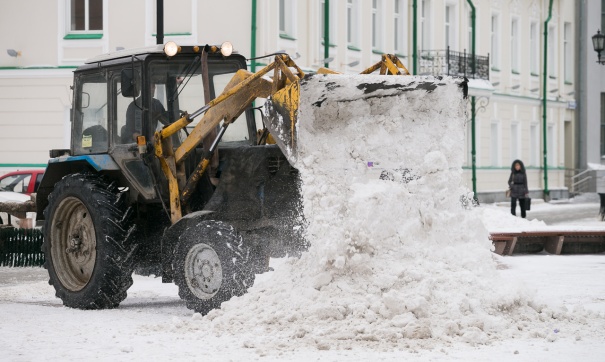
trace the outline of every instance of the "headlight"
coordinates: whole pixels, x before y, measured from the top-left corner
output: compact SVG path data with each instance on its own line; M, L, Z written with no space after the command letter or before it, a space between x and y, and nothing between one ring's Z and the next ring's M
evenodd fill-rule
M226 57L227 57L231 55L233 51L233 47L231 43L227 41L221 44L221 48L220 50L222 55Z
M180 47L174 42L172 41L170 41L166 43L164 47L164 51L167 56L171 57L175 55L180 51Z

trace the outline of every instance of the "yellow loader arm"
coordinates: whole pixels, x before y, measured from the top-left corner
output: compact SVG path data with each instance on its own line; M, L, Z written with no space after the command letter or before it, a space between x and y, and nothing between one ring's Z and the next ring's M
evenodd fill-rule
M287 118L289 124L285 124L279 129L269 129L273 133L289 132L290 134L280 138L294 139L300 93L300 82L305 74L287 54L275 55L274 61L256 73L241 69L236 73L220 95L192 114L185 114L177 121L161 130L156 132L154 136L155 154L158 159L169 186L171 220L174 225L188 210L187 204L198 182L207 169L220 140L231 123L237 119L256 98L272 98L273 102L281 107L281 116L285 111L284 124ZM204 156L188 179L185 173L184 161L191 152L220 125L222 120L223 124L209 148L205 150ZM379 69L381 74L389 74L400 75L409 73L395 55L383 55L382 60L360 73L369 74ZM181 145L174 151L170 137L185 128L198 116L203 114L204 116ZM321 74L336 73L323 68L317 73ZM272 79L265 77L273 71ZM281 136L273 134L277 139Z

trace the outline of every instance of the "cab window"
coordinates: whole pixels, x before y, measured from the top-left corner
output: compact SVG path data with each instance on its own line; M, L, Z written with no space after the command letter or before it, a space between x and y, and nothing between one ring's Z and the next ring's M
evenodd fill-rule
M74 154L78 155L87 154L102 153L107 152L108 148L107 115L108 115L107 99L107 84L106 77L102 74L95 74L93 75L84 75L79 77L76 84L77 90L75 94L76 98L73 114L74 129L72 143L74 146Z

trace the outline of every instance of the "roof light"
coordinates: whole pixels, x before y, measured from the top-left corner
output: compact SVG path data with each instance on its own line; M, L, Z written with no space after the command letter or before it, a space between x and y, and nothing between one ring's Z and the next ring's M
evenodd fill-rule
M233 47L231 43L227 41L221 44L221 48L220 50L222 55L226 57L230 56L231 55L233 51Z
M167 56L171 57L175 55L180 51L180 47L174 42L172 41L170 41L166 43L164 47L164 51Z

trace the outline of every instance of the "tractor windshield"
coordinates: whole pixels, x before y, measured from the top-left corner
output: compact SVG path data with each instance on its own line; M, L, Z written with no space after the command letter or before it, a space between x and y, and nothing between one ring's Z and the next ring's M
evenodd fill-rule
M238 62L222 59L208 59L208 65L209 89L205 90L203 81L200 57L192 58L188 58L165 60L155 60L150 63L150 78L152 86L152 104L150 108L156 113L163 113L166 119L156 116L157 120L152 119L151 132L155 131L167 123L171 123L180 118L181 114L186 111L192 113L205 104L205 91L211 100L223 92L224 88L235 73L241 66ZM249 140L249 134L244 113L229 129L222 141ZM202 117L197 117L187 128L192 129Z

